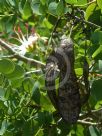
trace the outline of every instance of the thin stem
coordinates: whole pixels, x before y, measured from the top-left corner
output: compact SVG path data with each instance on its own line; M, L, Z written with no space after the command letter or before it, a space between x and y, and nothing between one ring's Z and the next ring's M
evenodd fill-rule
M34 73L38 74L36 73L41 73L43 71L40 69L36 70L33 70L25 73L25 75L36 74Z
M91 125L96 126L102 123L91 122L83 120L78 120L77 122L81 124L87 125Z

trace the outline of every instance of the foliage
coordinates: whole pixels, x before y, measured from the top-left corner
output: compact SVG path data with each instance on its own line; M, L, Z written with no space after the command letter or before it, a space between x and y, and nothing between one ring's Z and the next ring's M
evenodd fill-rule
M102 103L102 1L100 0L86 1L88 0L0 0L0 37L9 44L9 48L0 42L0 127L0 135L5 136L57 136L55 135L64 136L101 136L102 134L101 126L102 122L102 109L101 111ZM90 67L89 75L89 79L91 91L90 97L88 102L82 107L82 111L78 122L74 125L66 123L63 120L59 121L60 117L54 108L49 99L45 88L44 77L44 66L47 57L51 50L53 46L58 47L60 37L65 34L71 34L71 37L74 43L75 55L75 70L79 80L82 76L83 70L83 57L86 56L88 62ZM36 32L39 38L33 45L28 45L25 48L21 41L16 40L18 34L23 38L21 30L22 30L25 37L29 34ZM80 84L82 90L85 88L82 81ZM19 49L21 44L23 48ZM25 49L25 52L19 52ZM73 26L72 33L71 30L72 25ZM18 30L14 30L18 28ZM23 54L25 57L24 59Z

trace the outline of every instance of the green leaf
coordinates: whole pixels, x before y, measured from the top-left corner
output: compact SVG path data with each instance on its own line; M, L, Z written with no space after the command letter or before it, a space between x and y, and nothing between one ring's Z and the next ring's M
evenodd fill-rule
M98 128L97 128L93 126L89 126L89 131L91 136L100 136L100 134Z
M91 93L95 100L97 101L102 100L102 79L98 79L100 80L95 80L92 84Z
M17 18L16 16L11 16L10 18L9 16L5 24L6 31L7 33L11 32L13 28Z
M9 74L6 74L6 77L12 80L18 79L23 77L25 72L23 68L24 67L22 67L19 65L15 65L15 68L13 72Z
M38 81L37 80L34 84L32 91L32 100L33 100L38 104L40 104L40 94L39 87L40 85Z
M40 13L45 15L47 10L47 9L46 5L44 5L40 4L39 7L39 11Z
M98 49L93 53L92 58L96 58L95 57L102 52L102 45L100 45Z
M22 86L22 83L24 79L22 77L18 79L15 79L11 80L11 84L12 88L18 88Z
M0 86L2 86L4 81L3 76L4 75L0 74Z
M15 6L15 1L13 0L7 0L7 3L11 5L11 6Z
M83 126L78 124L77 126L76 135L79 136L84 136L84 127Z
M102 44L102 31L98 30L97 30L93 33L92 34L91 39L94 44Z
M96 3L92 3L94 4L89 5L87 9L86 10L86 14L85 19L88 20L89 18L93 13L96 7Z
M50 14L55 16L56 14L57 5L59 5L55 2L52 2L49 4L48 11Z
M99 6L102 10L102 0L97 0L98 7Z
M43 109L47 111L51 111L49 112L53 111L52 112L55 110L51 102L47 96L46 94L42 93L41 92L40 100L40 104Z
M32 134L31 124L29 120L29 122L27 121L24 125L23 131L24 131L23 135L26 136L31 136Z
M21 0L18 5L19 11L22 15L23 13L23 9L26 2L25 0Z
M87 0L78 0L78 2L76 4L80 6L80 5L84 5L87 4Z
M4 95L6 100L8 100L11 95L12 89L11 91L11 86L8 86L6 89L5 94L6 95Z
M100 60L98 61L99 67L99 72L102 73L102 60Z
M36 119L39 123L39 125L46 124L44 123L49 124L50 124L52 120L52 114L47 111L43 111L45 112L40 112L37 114L38 118Z
M32 92L31 91L33 88L34 84L34 80L32 78L28 77L24 79L23 84L24 89L28 92Z
M10 60L8 59L4 59L0 60L0 72L4 74L8 74L12 72L13 72L13 71L15 67L14 63Z
M100 101L98 101L95 106L95 108L96 110L102 107L102 100Z
M60 0L60 1L57 6L56 13L59 17L60 16L64 14L64 4L62 0Z
M72 4L76 4L77 2L77 0L65 0L66 3Z
M42 15L41 14L39 10L40 2L38 1L32 1L31 6L31 8L33 12L34 13L38 15Z
M53 25L45 18L42 23L43 26L49 29L51 29Z
M81 76L83 73L83 69L81 68L76 68L75 71L78 76Z
M91 3L93 4L90 4L86 10L85 19L94 23L98 25L101 25L100 16L101 18L101 11L97 5L96 3Z
M1 86L0 88L0 100L4 101L5 100L4 95L5 97L5 91Z
M55 16L49 15L48 17L48 21L53 25L55 25L55 23L57 20Z
M46 0L41 0L39 1L43 4L41 5L44 5L46 4Z
M8 124L6 120L3 120L2 125L0 130L0 134L1 136L6 132L7 126Z
M38 127L38 129L36 133L35 132L35 136L44 136L44 134L42 126L40 127Z
M24 19L28 19L32 14L31 5L30 7L30 3L31 2L27 1L26 2L23 9L23 17Z

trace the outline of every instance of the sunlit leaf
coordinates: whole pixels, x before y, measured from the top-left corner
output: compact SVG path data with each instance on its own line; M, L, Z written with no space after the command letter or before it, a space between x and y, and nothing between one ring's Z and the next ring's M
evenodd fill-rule
M83 5L87 4L87 0L77 0L79 1L75 4L78 5Z
M77 0L65 0L66 3L72 4L76 4L77 2Z
M102 10L102 0L97 0L98 7L99 6Z
M78 124L77 126L76 135L79 136L84 136L84 127L83 126Z
M23 15L24 19L28 19L32 14L31 6L29 1L26 1L26 2L23 9Z
M101 18L101 11L97 5L96 3L91 3L93 4L90 4L86 10L85 19L99 25L101 25L100 16Z
M92 57L95 58L98 54L102 52L102 45L100 45L98 49L93 53Z
M88 19L93 13L96 7L96 3L92 3L94 4L89 5L87 9L86 10L86 16L85 17L87 21Z
M82 68L78 68L76 69L75 70L76 74L80 76L83 74L83 69Z

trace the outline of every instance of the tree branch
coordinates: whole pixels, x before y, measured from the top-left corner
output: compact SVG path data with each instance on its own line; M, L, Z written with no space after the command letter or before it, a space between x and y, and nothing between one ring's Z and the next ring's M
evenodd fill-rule
M81 115L80 116L80 120L82 120L88 117L90 117L96 120L100 120L102 124L102 108L96 110L92 110Z
M69 17L69 16L73 18L74 19L75 19L80 22L82 22L91 26L93 26L97 28L102 28L102 27L92 22L88 21L83 18L76 16L73 15L69 13L66 13L65 16Z
M78 17L79 16L74 16L75 19L82 22L87 24L91 26L97 27L98 28L102 28L102 27L89 21L84 20Z
M28 63L32 65L33 65L44 68L45 64L39 61L35 60L31 58L28 58L24 56L17 53L9 44L5 42L1 39L0 40L0 45L14 55L13 56L13 57L23 61L26 63Z

